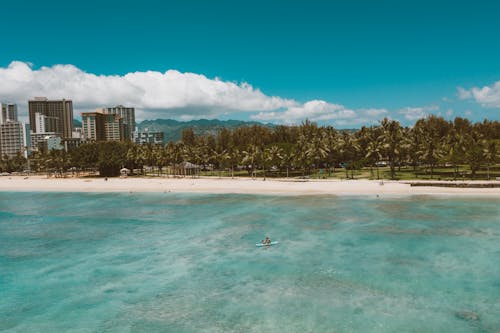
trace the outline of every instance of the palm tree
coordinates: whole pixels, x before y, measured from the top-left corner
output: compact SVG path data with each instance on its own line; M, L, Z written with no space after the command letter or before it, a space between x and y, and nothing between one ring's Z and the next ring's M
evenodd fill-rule
M489 181L490 179L490 165L495 164L498 158L498 156L496 148L496 143L492 140L493 141L486 142L485 140L484 145L485 148L483 149L484 157L487 167L487 177Z
M144 162L148 167L152 168L156 166L155 159L154 145L150 144L152 143L146 143L148 144L141 145L142 157L143 155Z
M326 132L322 131L320 132L316 132L312 139L306 152L309 156L310 160L315 161L315 168L320 168L321 164L325 162L330 152L329 142L328 137Z
M252 176L252 180L255 176L255 168L261 151L259 147L260 146L258 146L254 144L250 144L245 151L242 151L243 157L242 161L244 165L249 165L250 162L250 164Z
M178 142L173 146L175 147L174 152L173 160L179 174L180 175L184 177L186 176L186 172L185 165L182 163L185 162L188 157L189 152L187 146L182 142Z
M377 179L380 179L379 174L379 162L382 158L382 145L378 137L374 137L368 144L367 148L367 152L365 157L371 160L370 167L370 172L373 177L373 165L374 163L376 168L377 174Z
M413 168L413 171L416 176L416 169L419 162L419 155L418 153L420 148L421 142L421 132L418 128L414 127L408 130L407 130L403 138L407 153L407 157Z
M430 168L431 178L433 177L434 168L442 159L444 155L445 142L445 138L449 136L449 133L452 127L451 123L447 122L442 118L431 115L423 119L418 120L413 128L418 131L420 136L420 148L418 152L421 160Z
M391 179L395 179L395 163L400 153L401 144L402 136L402 129L398 121L388 119L384 118L381 123L382 131L380 138L382 142L385 156L388 158L390 167L391 175Z
M276 145L273 145L265 150L266 152L266 159L272 164L270 165L277 167L281 171L281 167L283 158L283 149Z
M288 148L290 149L284 151L282 154L282 166L283 164L286 168L286 176L288 179L289 175L289 169L292 167L294 159L295 159L294 150L293 146L291 147Z
M160 145L155 145L153 149L153 155L154 165L157 167L158 171L158 176L161 176L162 174L163 167L167 164L167 157L165 149Z
M432 180L433 176L434 168L442 156L441 151L439 144L439 141L435 140L437 139L431 135L425 135L421 143L421 150L419 151L420 159L428 165L430 169L430 175Z
M337 145L336 147L343 161L343 166L345 170L346 174L346 178L349 178L348 170L351 170L351 178L354 178L354 170L357 166L355 165L357 154L360 149L356 139L350 134L346 131L344 131L337 141Z
M137 166L141 169L141 173L143 176L145 172L144 169L144 165L146 162L146 156L145 147L142 145L138 145L135 151L134 152L135 154L134 159L135 157L134 164Z
M328 171L328 177L332 176L331 175L331 168L333 165L333 172L335 172L335 165L337 161L338 163L338 152L336 148L337 146L337 133L335 129L331 127L326 127L325 130L325 138L326 144L328 148L328 155L326 158L327 165Z
M305 177L306 169L308 170L311 163L310 157L313 155L310 152L310 145L307 137L301 132L298 139L294 156L294 160L297 165L301 167L302 171L302 176Z
M211 159L211 148L207 145L204 144L198 148L199 160L201 165L206 169L207 166L209 166Z
M448 134L443 145L443 149L445 160L451 163L453 168L453 178L456 179L459 169L459 164L464 161L466 149L464 139L466 138L455 129L452 129Z
M25 167L27 160L21 151L18 151L15 156L10 158L12 162L13 169L16 171L22 171L26 168Z
M212 157L215 162L217 168L219 172L219 178L221 177L221 173L224 166L224 163L227 159L228 161L230 157L226 150L219 151L215 150L213 151L212 152Z
M465 159L469 165L471 172L471 178L475 178L476 172L480 169L481 165L484 161L484 141L482 135L477 130L473 130L470 134L465 137L466 146L466 150Z
M230 164L231 170L231 178L234 178L234 166L237 164L241 157L240 155L241 155L239 150L233 146L230 146L228 153L228 160Z
M172 172L174 176L181 173L180 166L179 168L180 163L184 161L184 145L181 143L176 144L172 142L169 142L165 148L167 157L168 160L171 161L172 167Z

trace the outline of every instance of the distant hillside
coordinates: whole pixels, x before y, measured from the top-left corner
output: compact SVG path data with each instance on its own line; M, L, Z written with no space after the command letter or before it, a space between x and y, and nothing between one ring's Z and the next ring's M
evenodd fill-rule
M225 128L232 129L240 127L258 125L269 127L275 126L271 124L265 124L258 122L250 121L228 120L224 121L215 119L213 120L202 119L183 122L170 119L158 119L154 120L145 120L137 124L139 131L143 131L147 129L152 132L164 132L164 142L173 141L177 141L181 139L183 129L188 128L192 128L197 135L201 135L216 134L218 130Z
M212 120L203 119L184 122L170 119L158 119L154 120L145 120L137 124L138 131L143 131L147 129L152 132L164 132L164 142L173 141L179 141L181 138L183 129L188 128L192 128L196 135L201 135L216 134L218 130L224 128L233 129L241 127L257 125L273 128L275 125L268 123L266 124L258 122L252 121L226 120L220 120L216 119ZM74 127L82 127L82 122L74 118ZM344 129L340 131L345 131L351 133L358 131L358 129Z

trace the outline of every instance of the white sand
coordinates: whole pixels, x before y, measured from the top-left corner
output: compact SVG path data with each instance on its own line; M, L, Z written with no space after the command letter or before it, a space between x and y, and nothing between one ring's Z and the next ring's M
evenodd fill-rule
M261 177L255 180L243 178L200 178L196 179L188 178L110 178L106 181L102 178L49 178L38 176L25 177L21 176L1 176L0 181L0 191L51 191L84 192L155 192L220 193L267 194L292 195L420 195L424 194L441 195L477 195L496 196L500 199L500 188L459 188L437 187L411 187L407 182L389 181L383 181L383 186L380 181L360 180L310 180L304 181L288 179L276 179L263 181Z

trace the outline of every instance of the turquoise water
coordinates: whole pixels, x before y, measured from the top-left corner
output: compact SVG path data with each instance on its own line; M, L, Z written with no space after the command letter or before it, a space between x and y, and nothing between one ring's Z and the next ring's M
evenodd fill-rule
M370 197L285 197L238 195L138 194L19 193L0 192L0 332L420 332L500 332L500 198L452 198L423 196L382 198ZM255 243L267 235L281 243L270 248L256 248Z

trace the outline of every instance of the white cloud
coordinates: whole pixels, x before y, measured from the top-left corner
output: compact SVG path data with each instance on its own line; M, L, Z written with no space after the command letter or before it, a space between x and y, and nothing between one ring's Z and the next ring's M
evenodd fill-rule
M439 107L435 105L431 105L433 106L415 107L407 107L402 109L398 111L398 113L404 115L404 117L408 120L412 121L424 118L432 111L438 111Z
M351 118L355 118L356 114L353 110L347 109L342 105L329 103L321 100L312 100L301 105L299 104L290 107L280 112L261 112L251 117L253 119L263 121L278 121L291 124L297 123L307 118L312 121L323 122L340 119Z
M238 83L223 81L217 78L210 79L203 75L192 73L184 73L174 70L170 70L164 73L154 71L134 72L123 75L97 75L85 72L72 65L57 65L35 69L28 63L15 61L5 68L0 68L0 100L11 101L18 104L21 110L26 108L27 100L36 96L45 96L51 98L63 98L72 99L77 112L104 106L120 104L135 106L138 110L138 118L145 115L152 116L216 117L227 112L270 111L296 106L296 101L273 96L268 96L246 83Z
M322 100L311 100L304 103L277 96L269 96L247 83L235 83L194 73L184 73L174 70L164 72L150 71L128 73L124 75L98 75L86 72L72 65L57 65L35 69L32 64L13 60L7 67L0 67L0 101L17 103L21 118L26 119L28 100L39 95L54 99L64 98L73 100L76 118L83 111L89 111L97 108L120 104L136 107L136 120L163 118L171 118L185 120L222 117L229 118L235 113L241 117L241 113L247 112L251 119L291 124L299 123L307 118L312 121L340 126L355 126L369 124L375 124L384 117L390 117L390 111L382 108L366 108L352 109L340 104L332 103ZM420 108L407 108L400 111L408 120L414 120L426 115L427 111L437 110L436 106Z
M458 87L458 94L461 99L467 99L472 98L478 103L487 108L500 108L500 81L497 81L490 86L478 87L474 87L468 90Z
M458 87L457 89L458 93L458 98L462 100L471 98L472 96L471 92L467 90L462 87Z
M251 116L252 119L260 121L274 121L289 124L298 124L306 118L314 122L327 123L332 123L341 126L356 126L362 124L375 124L382 118L388 115L389 111L385 109L377 109L373 108L367 109L350 109L340 104L334 104L319 100L313 100L300 105L294 106L280 112L262 112Z
M378 109L373 108L369 109L364 109L360 110L362 113L369 117L374 117L378 119L379 119L388 115L389 111L385 109Z

